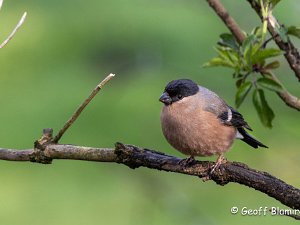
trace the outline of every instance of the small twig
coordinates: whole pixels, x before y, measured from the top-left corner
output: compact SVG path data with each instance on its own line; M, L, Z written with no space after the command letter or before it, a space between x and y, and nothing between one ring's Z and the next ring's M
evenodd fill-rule
M271 41L275 39L275 38L279 36L279 34L276 34L274 37L272 36L266 40L264 42L262 45L263 50L265 47L266 49L267 44Z
M116 75L111 73L105 79L101 81L91 93L88 97L80 106L74 113L72 116L65 124L54 138L53 141L54 143L58 143L58 142L63 135L66 131L74 122L80 115L81 113L84 109L96 95L108 81L114 77Z
M17 31L24 22L27 14L27 12L24 12L24 13L20 20L14 29L11 33L6 39L7 40L4 40L0 46L0 49L4 47L13 37ZM0 9L2 5L2 0L0 3Z
M282 86L282 90L276 92L276 93L286 104L286 105L299 111L300 111L300 99L295 96L294 96L290 93L288 91L281 82L275 75L275 74L270 71L261 71L262 76L265 76L265 74L269 74L268 78L273 80L278 83Z

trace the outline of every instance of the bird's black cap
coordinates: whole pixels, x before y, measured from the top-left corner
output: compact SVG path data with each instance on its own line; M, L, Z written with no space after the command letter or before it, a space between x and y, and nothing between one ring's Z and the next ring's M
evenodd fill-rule
M181 79L177 80L174 80L168 83L166 87L165 86L165 91L171 96L177 95L179 94L185 97L193 95L197 93L199 89L197 84L191 80L189 79Z
M167 93L172 100L172 101L167 104L170 104L180 100L185 97L191 96L195 94L199 91L199 88L197 84L191 80L189 79L177 79L179 80L174 80L168 83L166 87L165 88L165 93ZM167 102L162 101L165 103Z

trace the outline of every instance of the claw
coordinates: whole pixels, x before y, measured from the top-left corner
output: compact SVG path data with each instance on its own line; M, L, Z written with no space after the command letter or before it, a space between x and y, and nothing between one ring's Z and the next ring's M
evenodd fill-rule
M212 175L216 169L218 169L220 165L227 162L227 160L221 153L217 159L215 164L212 166L210 171L209 174Z

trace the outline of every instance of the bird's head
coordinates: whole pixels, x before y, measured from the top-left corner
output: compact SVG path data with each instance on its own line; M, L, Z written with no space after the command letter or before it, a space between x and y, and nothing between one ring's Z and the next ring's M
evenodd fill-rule
M168 83L163 93L159 99L159 101L160 101L166 105L170 105L175 102L179 101L186 97L191 96L197 93L199 89L198 85L194 82L192 80L186 79L180 79L178 80L174 80Z

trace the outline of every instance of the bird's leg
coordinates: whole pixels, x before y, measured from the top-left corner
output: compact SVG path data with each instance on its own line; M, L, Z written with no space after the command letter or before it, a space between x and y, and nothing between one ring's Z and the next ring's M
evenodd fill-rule
M211 180L211 178L215 170L219 168L220 165L227 162L227 160L223 155L222 153L221 155L219 155L214 165L209 168L209 171L207 176L202 177L202 179L205 183L205 181Z
M179 161L179 164L185 167L192 166L190 165L194 164L195 160L194 156L190 156L190 157L183 159Z
M210 174L213 174L214 171L219 168L219 166L223 163L227 162L227 159L222 155L224 154L220 154L216 161L214 166L211 167Z

